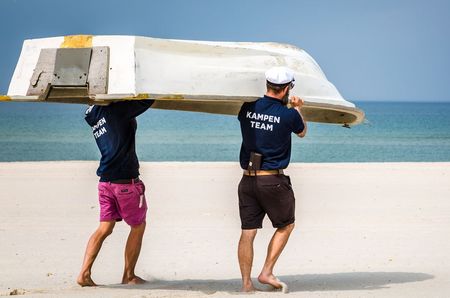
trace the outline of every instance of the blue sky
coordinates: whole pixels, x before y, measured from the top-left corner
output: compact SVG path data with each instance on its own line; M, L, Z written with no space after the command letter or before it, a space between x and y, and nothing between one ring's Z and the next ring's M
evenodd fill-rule
M395 0L376 0L305 1L285 0L274 1L258 0L177 0L145 1L129 0L125 1L67 0L0 0L0 33L2 44L0 51L0 95L6 93L24 39L75 34L87 34L102 35L106 34L137 35L164 38L228 41L273 41L293 44L306 50L320 65L330 81L334 83L346 99L353 101L363 100L386 101L450 101L450 1L438 0L417 1Z

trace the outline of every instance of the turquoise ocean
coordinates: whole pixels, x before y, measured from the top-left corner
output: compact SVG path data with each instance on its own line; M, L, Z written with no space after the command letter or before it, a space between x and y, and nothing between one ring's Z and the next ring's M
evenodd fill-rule
M367 122L349 129L336 125L310 123L307 137L301 139L293 135L292 157L290 162L427 162L450 161L450 103L363 102L356 102L357 106L365 111ZM100 156L89 126L84 122L84 113L86 106L78 105L30 103L0 103L0 162L17 161L93 160L98 160ZM199 113L157 110L150 109L138 118L137 146L136 150L140 161L238 161L241 138L237 117Z

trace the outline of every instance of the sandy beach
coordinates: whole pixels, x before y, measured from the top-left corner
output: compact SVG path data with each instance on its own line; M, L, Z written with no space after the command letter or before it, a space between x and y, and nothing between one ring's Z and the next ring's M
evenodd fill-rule
M0 295L16 294L43 297L232 297L239 294L240 278L236 252L240 229L237 205L237 187L241 174L238 163L141 163L141 178L146 184L149 209L147 229L136 273L150 282L140 286L124 286L119 284L123 267L123 253L128 227L123 223L117 224L115 231L106 241L93 269L93 279L104 286L93 288L80 288L75 281L80 269L86 243L98 223L96 162L75 162L42 162L0 163ZM335 164L291 164L288 169L297 199L296 228L274 272L289 285L291 297L450 297L450 163L339 163ZM264 260L267 244L274 230L267 219L256 237L253 277L257 276ZM261 291L250 297L284 297L282 293Z

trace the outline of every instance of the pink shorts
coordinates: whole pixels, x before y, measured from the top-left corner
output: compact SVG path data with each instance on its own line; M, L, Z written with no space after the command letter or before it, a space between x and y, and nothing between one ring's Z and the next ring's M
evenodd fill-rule
M147 204L145 197L145 187L144 182L140 181L130 184L116 184L108 182L99 182L98 187L100 210L100 221L119 221L123 219L129 226L137 226L146 221Z

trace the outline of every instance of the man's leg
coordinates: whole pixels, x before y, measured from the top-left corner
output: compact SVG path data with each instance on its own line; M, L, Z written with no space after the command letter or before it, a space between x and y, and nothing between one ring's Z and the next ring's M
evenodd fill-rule
M242 230L242 231L238 247L238 256L239 262L242 278L242 292L248 292L255 291L255 287L254 289L251 278L251 272L253 260L253 243L258 230L252 229L250 230Z
M91 278L91 269L94 262L99 252L104 241L112 232L115 225L115 221L102 221L97 229L91 236L88 242L86 249L83 263L82 268L77 280L77 283L82 286L96 286L95 282Z
M122 284L140 284L145 283L145 280L135 275L134 271L140 252L142 244L142 241L145 230L146 223L144 222L139 225L131 228L126 245L125 252L125 265L123 277Z
M273 269L278 258L281 254L284 248L288 241L290 235L294 227L294 223L282 228L278 228L275 232L269 244L266 258L264 266L258 278L260 283L272 285L276 288L281 288L282 286L275 276L273 274Z

